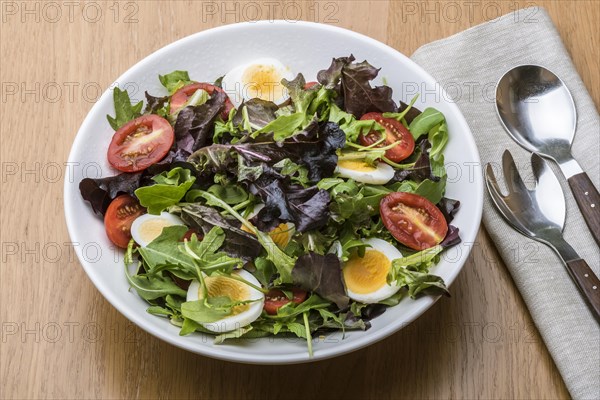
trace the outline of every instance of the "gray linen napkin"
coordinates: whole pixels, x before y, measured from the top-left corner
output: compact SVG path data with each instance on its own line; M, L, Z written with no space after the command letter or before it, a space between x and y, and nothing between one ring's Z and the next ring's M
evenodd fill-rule
M533 182L528 152L511 140L499 122L495 109L495 84L508 69L520 64L536 64L545 66L557 74L566 84L574 98L578 115L576 136L572 149L574 156L598 188L600 179L600 123L597 111L567 52L555 27L543 8L517 11L447 38L422 46L413 54L412 59L422 66L435 77L459 106L471 128L479 149L483 166L489 161L499 166L503 150L510 149L526 183ZM578 399L600 399L600 328L583 301L557 256L547 247L524 237L512 229L499 215L485 192L483 222L508 268L572 396ZM582 218L567 183L555 167L566 196L567 212L565 238L588 263L595 273L599 275L599 251ZM496 176L502 176L500 168L495 168Z

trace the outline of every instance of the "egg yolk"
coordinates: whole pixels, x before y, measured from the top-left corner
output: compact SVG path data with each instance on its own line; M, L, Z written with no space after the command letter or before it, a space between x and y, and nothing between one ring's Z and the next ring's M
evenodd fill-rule
M225 296L229 298L233 301L243 301L250 298L250 293L247 285L237 280L228 277L220 276L214 277L207 277L203 279L207 288L209 297L220 297ZM235 315L245 311L249 308L249 304L244 304L233 307L231 315ZM199 298L204 298L202 286L201 286L198 292Z
M282 223L269 232L269 235L276 245L277 245L281 248L285 248L289 243L291 238L291 234L292 228L285 223ZM252 233L245 225L242 225L241 228L244 232Z
M356 160L339 160L337 165L342 168L345 168L351 170L363 172L371 172L376 170L377 168L374 167L369 165L362 161Z
M155 219L150 219L142 223L139 228L139 235L142 240L147 243L151 242L159 236L162 232L163 228L173 225L173 223L169 221L162 218L153 218Z
M348 290L358 294L365 294L374 292L384 286L387 282L387 276L391 267L391 262L382 252L375 250L366 250L364 258L357 255L349 259L345 264L343 270L344 279Z
M285 89L281 83L282 78L277 68L271 65L259 65L252 65L245 69L242 77L242 81L246 92L247 98L259 98L265 100L274 101L283 97Z

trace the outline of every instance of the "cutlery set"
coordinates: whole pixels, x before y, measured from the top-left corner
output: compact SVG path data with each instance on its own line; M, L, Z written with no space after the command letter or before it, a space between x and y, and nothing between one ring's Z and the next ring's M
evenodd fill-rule
M596 319L600 323L600 281L588 265L565 240L562 233L565 224L566 208L564 195L558 179L542 156L554 160L567 180L584 219L596 242L600 247L600 195L590 179L571 154L571 146L575 132L576 114L574 102L566 86L554 73L542 67L533 65L523 65L511 69L500 80L496 89L496 105L499 118L509 135L522 147L532 152L531 161L535 182L534 189L528 189L520 176L511 154L507 149L502 156L503 177L508 194L504 195L498 184L492 166L488 163L485 170L486 185L493 203L510 225L524 235L550 246L560 257Z

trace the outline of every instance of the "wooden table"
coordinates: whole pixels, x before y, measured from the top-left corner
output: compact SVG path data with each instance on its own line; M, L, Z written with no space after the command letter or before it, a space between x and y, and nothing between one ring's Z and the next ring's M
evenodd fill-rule
M96 290L74 257L66 230L62 208L64 163L78 127L100 93L119 75L143 57L181 37L215 26L257 18L309 19L339 25L378 39L409 55L419 46L532 3L523 1L469 2L336 1L283 3L277 2L236 3L179 1L171 2L3 2L1 6L1 152L2 156L1 219L2 262L0 269L1 285L0 398L147 398L151 397L262 398L564 398L569 394L532 321L522 300L488 236L482 228L468 262L452 288L453 298L444 298L408 328L371 347L332 360L296 366L248 366L213 360L183 351L153 337L129 323ZM598 105L600 94L598 22L600 15L599 2L536 1L549 10L582 77Z

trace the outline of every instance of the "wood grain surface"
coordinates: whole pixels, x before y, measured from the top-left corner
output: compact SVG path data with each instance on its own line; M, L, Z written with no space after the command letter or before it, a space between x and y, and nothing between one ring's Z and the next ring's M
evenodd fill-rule
M159 2L40 2L2 1L0 33L1 61L1 231L2 259L0 270L1 285L0 398L8 398L287 398L371 398L378 399L415 398L527 398L546 399L570 396L534 325L520 296L486 232L482 228L468 262L451 289L452 297L443 299L407 328L368 348L331 360L296 366L249 366L214 360L183 351L153 337L131 324L100 295L75 259L65 225L62 196L65 161L78 128L102 90L137 61L177 39L211 27L258 18L303 19L334 24L374 37L409 55L420 45L452 34L505 13L531 5L545 6L556 24L578 70L597 104L600 100L600 77L598 72L600 3L593 1L477 1L461 2L383 1L211 2L189 1Z

